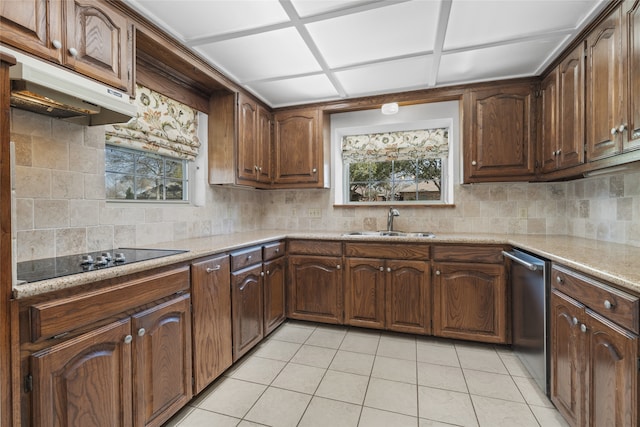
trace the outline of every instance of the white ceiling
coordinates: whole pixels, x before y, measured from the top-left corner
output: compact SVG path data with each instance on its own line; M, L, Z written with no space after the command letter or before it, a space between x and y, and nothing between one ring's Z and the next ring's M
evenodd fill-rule
M490 80L539 75L588 22L607 4L606 0L273 0L125 0L129 5L175 37L227 76L272 107L318 102Z

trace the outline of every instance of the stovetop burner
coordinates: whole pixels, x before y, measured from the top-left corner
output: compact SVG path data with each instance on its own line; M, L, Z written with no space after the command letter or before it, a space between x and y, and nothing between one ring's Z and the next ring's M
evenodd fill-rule
M105 250L81 254L21 262L17 262L17 279L28 283L92 271L163 257L186 252L186 250L176 250L133 248L119 248L117 249Z

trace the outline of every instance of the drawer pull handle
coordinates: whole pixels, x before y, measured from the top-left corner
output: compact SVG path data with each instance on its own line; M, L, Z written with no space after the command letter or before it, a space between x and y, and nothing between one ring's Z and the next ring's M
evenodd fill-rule
M126 337L125 335L124 342L126 344L130 344L132 342L133 338L131 335L127 335Z
M145 335L146 331L144 328L140 328L137 333L139 337L140 336L141 337Z
M614 308L616 306L608 300L605 300L604 303L604 307L608 310L610 310Z
M557 276L556 278L556 282L561 285L564 283L562 282L564 282L562 277L561 276Z
M580 329L582 333L586 333L587 331L587 326L585 324L581 324Z
M252 259L252 255L248 255L247 258L247 260L251 260Z
M279 247L278 249L277 247L275 250L275 253L279 253L280 251Z
M209 273L213 273L211 272L217 271L221 269L221 267L220 265L216 265L216 266L212 268L208 267L206 268L206 272Z

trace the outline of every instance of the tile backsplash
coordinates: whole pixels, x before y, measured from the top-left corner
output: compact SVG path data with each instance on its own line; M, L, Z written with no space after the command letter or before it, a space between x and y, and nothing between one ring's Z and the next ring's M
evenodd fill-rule
M371 230L386 228L386 207L334 207L332 190L282 190L266 191L205 185L205 203L202 207L186 204L113 203L105 200L104 173L104 129L100 127L84 127L15 109L11 113L11 138L15 145L15 225L18 261L65 255L114 247L141 246L170 240L259 229L316 230ZM401 216L395 219L396 230L475 233L498 232L525 234L565 234L640 246L640 169L560 183L511 183L455 185L455 207L398 207Z

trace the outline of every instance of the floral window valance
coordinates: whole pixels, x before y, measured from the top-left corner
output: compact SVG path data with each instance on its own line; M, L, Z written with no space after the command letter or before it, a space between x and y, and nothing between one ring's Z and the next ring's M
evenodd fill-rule
M190 107L143 86L137 85L135 102L138 108L137 116L126 124L112 125L106 126L106 143L144 151L156 153L180 159L194 160L198 154L200 142L197 136L197 111Z
M377 162L393 160L410 160L430 158L440 158L448 156L448 128L443 128L403 131L344 136L342 140L342 152L343 160L348 163L367 162Z

